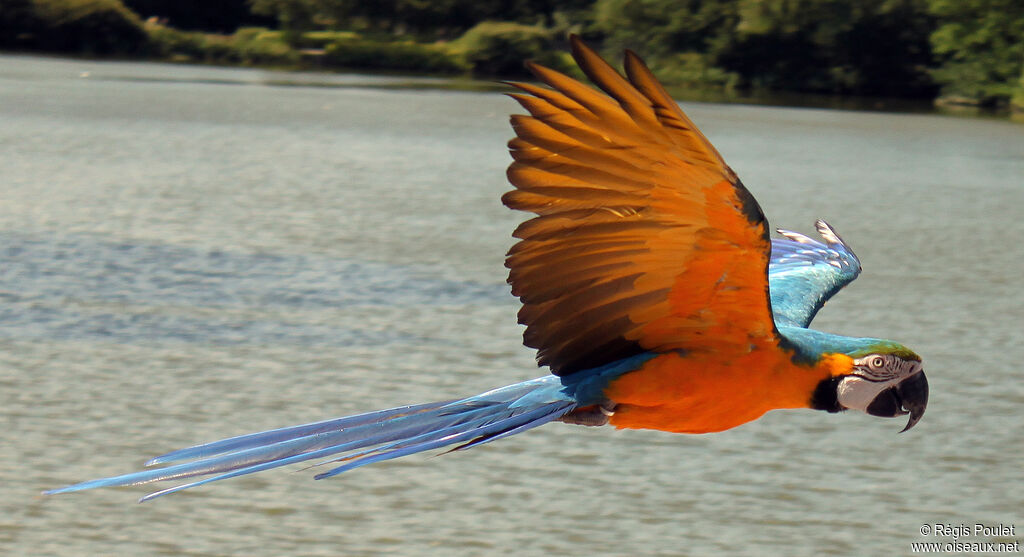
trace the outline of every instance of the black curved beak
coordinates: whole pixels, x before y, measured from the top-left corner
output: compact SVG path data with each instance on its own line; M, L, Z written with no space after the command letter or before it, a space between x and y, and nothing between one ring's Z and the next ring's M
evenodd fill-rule
M901 433L908 430L918 423L925 411L927 405L929 389L927 381L923 370L904 380L897 385L881 392L871 403L866 410L868 414L883 417L893 417L910 414L909 421Z

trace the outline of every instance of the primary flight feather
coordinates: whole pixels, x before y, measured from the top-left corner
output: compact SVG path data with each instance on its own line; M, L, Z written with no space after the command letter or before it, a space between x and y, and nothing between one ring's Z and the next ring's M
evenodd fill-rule
M672 99L637 55L626 52L624 77L575 36L571 38L574 60L600 91L544 66L527 64L544 86L513 82L519 92L511 94L530 114L511 117L516 136L508 143L513 159L507 177L515 189L501 198L508 207L535 214L513 232L518 240L505 259L513 294L520 298L525 345L537 349L538 364L549 367L552 374L462 399L402 407L236 437L167 453L148 462L148 470L69 485L46 494L173 480L186 481L146 496L143 500L227 478L314 459L331 466L317 480L375 462L448 446L459 450L506 437L554 421L689 433L718 432L754 420L773 408L810 408L832 412L852 409L887 418L910 414L905 430L918 423L927 405L928 387L919 356L899 343L880 339L844 337L807 328L825 301L860 274L860 261L829 224L816 222L821 241L787 230L774 240L759 205L721 156Z

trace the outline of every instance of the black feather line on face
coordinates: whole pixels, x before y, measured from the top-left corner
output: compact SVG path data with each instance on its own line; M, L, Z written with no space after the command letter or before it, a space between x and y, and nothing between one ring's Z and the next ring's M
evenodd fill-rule
M845 410L839 403L838 398L838 386L843 377L837 376L820 381L811 396L810 407L817 410L823 410L832 413L836 413Z

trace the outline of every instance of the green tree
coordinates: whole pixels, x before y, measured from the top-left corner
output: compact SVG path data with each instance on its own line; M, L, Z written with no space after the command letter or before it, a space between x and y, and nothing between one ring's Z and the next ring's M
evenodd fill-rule
M1024 68L1024 3L1019 0L930 0L930 9L940 23L931 37L933 48L940 61L940 66L934 73L935 78L942 86L942 94L985 105L999 105L1008 101Z
M1011 100L1011 109L1016 112L1024 113L1024 73L1023 71L1020 78L1018 81Z
M611 52L629 48L655 59L678 53L690 52L707 53L732 34L739 20L739 0L597 0L593 6L593 20L592 30L603 35L605 48Z
M551 31L540 26L530 26L509 22L482 22L469 30L456 42L467 65L474 74L486 76L529 76L523 61L531 60L556 69L565 69L558 52L554 47L555 41Z
M931 60L929 37L934 25L924 0L741 0L736 34L721 44L714 53L717 64L740 75L744 85L762 88L818 92L911 97L930 96L934 91L928 71Z

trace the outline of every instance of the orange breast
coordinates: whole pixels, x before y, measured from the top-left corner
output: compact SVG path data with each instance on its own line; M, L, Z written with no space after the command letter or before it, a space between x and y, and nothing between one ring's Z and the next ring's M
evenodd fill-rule
M808 407L812 393L819 382L833 374L833 366L823 361L821 365L809 366L794 364L789 353L773 345L753 346L750 351L730 358L723 358L720 352L667 353L647 362L638 370L624 375L610 384L604 394L618 406L609 423L619 428L650 429L682 433L706 433L726 430L756 419L771 409Z

